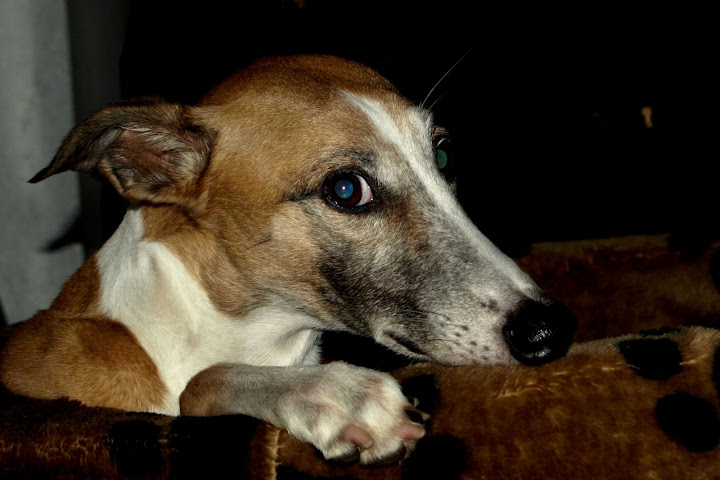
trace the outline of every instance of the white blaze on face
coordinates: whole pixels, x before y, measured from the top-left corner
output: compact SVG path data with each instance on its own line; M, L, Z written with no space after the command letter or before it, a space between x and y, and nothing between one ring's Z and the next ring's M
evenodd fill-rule
M386 105L379 101L347 92L343 93L366 114L379 136L393 146L412 173L423 187L425 195L429 198L433 208L437 208L446 225L467 242L468 248L473 249L488 263L494 266L499 274L504 277L520 291L534 297L538 289L534 282L508 257L478 230L459 205L452 190L437 169L432 148L432 115L422 108L398 102L392 105Z

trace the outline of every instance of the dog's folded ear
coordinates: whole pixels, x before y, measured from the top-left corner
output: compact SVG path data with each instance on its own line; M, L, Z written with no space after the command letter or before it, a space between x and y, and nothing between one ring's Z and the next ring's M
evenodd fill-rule
M106 177L122 196L132 203L144 202L157 203L183 203L196 194L199 180L207 164L211 152L214 134L192 120L190 107L157 99L141 99L104 108L74 128L66 138L50 165L33 177L30 182L35 183L62 171L73 170Z

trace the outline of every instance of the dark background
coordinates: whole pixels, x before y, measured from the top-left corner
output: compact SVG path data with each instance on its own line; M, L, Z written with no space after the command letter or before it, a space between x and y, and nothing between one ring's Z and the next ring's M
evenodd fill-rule
M713 105L709 93L706 66L716 61L710 50L702 12L616 9L590 4L582 10L559 8L555 11L512 6L505 11L477 6L472 2L355 2L324 0L276 0L272 1L202 2L188 9L175 2L131 2L119 67L122 98L156 94L172 100L192 103L216 82L259 56L301 53L330 53L364 62L388 77L411 99L420 103L440 79L465 54L464 58L436 88L430 98L438 123L450 129L459 152L459 198L476 224L508 253L517 256L526 252L531 242L646 233L674 233L679 248L700 248L716 237L714 200L716 154L710 124ZM106 190L103 195L103 220L106 234L111 232L123 210ZM652 106L654 128L645 127L641 107Z
M439 1L254 0L197 2L114 0L66 0L76 116L80 121L97 108L122 98L150 95L191 103L226 75L261 56L300 53L330 53L362 61L380 71L417 103L429 96L438 123L451 129L459 155L459 198L477 226L511 256L526 254L532 242L653 233L669 234L670 244L691 258L720 236L716 218L716 171L717 54L714 15L693 7L617 6L607 2L555 7L509 4L488 6L477 2ZM81 209L73 226L46 247L49 252L80 241L89 255L113 232L125 209L112 189L80 175ZM645 105L653 108L654 128L646 129L640 111ZM460 58L461 62L434 88Z

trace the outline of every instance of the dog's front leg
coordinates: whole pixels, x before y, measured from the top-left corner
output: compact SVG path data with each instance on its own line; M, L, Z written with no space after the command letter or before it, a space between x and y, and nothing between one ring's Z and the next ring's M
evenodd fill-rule
M402 393L396 380L387 374L338 362L325 365L284 367L262 367L239 364L220 364L202 371L192 378L179 399L182 415L207 416L229 414L245 414L264 420L288 431L299 439L311 443L322 452L326 459L337 461L351 461L359 459L361 463L386 463L401 459L424 434L424 428L408 419L405 411L413 409Z

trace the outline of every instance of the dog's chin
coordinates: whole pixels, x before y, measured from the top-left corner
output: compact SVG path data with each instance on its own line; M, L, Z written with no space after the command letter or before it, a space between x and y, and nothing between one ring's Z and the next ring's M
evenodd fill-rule
M380 337L375 339L379 343L389 348L395 352L415 360L424 361L433 361L433 359L423 351L421 347L414 342L403 335L390 331L385 331Z
M461 354L454 352L446 345L436 345L429 347L422 347L412 340L400 333L385 330L380 336L376 337L375 341L406 357L419 361L424 361L451 366L474 365L516 365L520 364L512 355L508 348L504 345L500 348L473 355L468 352Z

